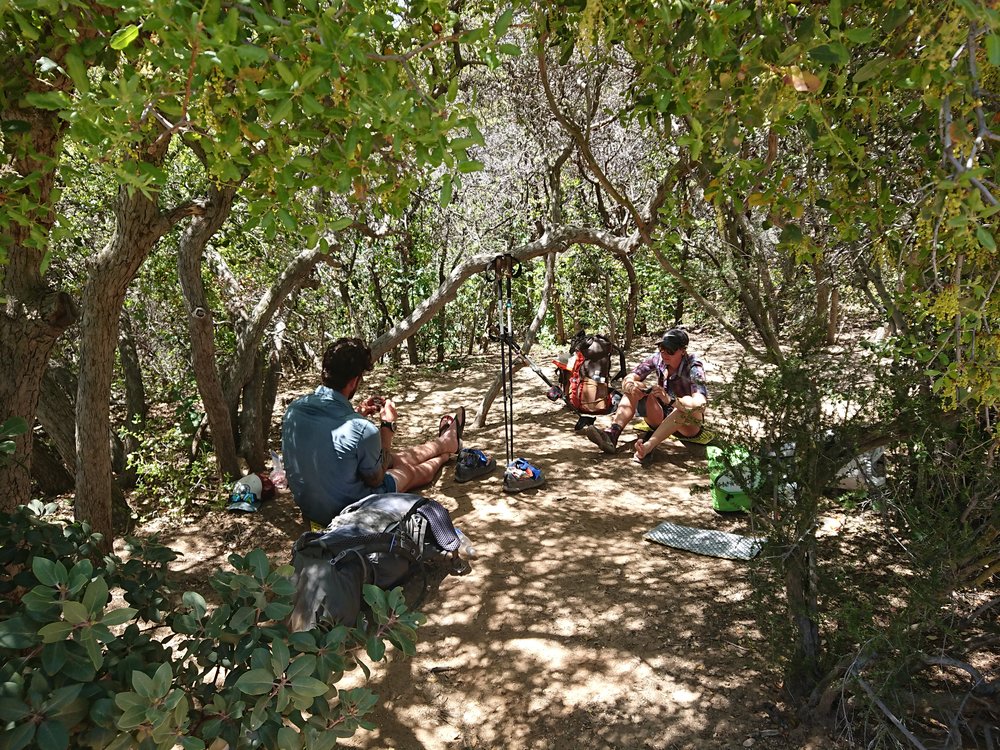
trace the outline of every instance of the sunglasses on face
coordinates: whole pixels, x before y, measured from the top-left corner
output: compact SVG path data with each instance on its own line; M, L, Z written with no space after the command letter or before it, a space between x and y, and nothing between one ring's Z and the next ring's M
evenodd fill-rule
M660 351L668 355L672 355L676 353L678 349L665 346L659 346Z

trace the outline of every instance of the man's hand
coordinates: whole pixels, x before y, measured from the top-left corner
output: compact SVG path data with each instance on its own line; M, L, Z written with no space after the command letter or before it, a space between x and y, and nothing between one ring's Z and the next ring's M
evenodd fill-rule
M624 379L622 385L623 394L634 400L640 399L645 395L640 381L633 376L629 376Z
M356 406L356 412L366 417L370 417L379 412L383 405L384 399L379 396L370 396Z
M689 396L680 396L675 401L675 407L688 414L703 410L706 404L706 399L700 392Z
M381 411L380 415L382 421L390 422L394 422L397 420L398 412L391 398L386 398L381 406Z

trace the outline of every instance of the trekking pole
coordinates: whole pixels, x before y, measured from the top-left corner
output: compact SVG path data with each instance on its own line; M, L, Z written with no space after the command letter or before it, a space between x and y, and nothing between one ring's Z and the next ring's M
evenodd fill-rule
M514 447L514 401L513 366L515 349L519 349L513 339L512 288L512 279L524 272L520 263L510 252L494 258L486 267L487 278L495 281L497 289L498 319L504 410L506 465L503 487L506 492L516 492L541 485L544 481L542 472L523 458L515 458Z
M514 460L513 428L513 391L511 375L512 361L509 348L511 323L510 279L514 273L513 258L507 254L496 257L487 267L488 276L492 275L496 285L498 312L498 338L501 360L501 378L503 393L506 462L507 466ZM506 296L504 285L505 279L507 283ZM519 265L516 272L520 273Z

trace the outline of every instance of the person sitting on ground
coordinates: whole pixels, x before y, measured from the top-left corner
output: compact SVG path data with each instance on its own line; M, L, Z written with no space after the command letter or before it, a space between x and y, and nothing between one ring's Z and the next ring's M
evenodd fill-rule
M616 453L618 437L637 412L654 431L650 437L636 442L634 460L641 461L663 441L675 432L682 436L694 438L701 433L708 396L703 365L696 355L686 352L690 337L683 329L675 328L666 332L657 344L658 351L638 365L624 380L622 386L623 394L611 426L604 431L591 424L582 432L605 453ZM657 384L647 387L642 384L654 371L657 376Z
M364 373L372 369L372 352L360 338L340 338L326 349L322 364L322 383L315 392L298 398L288 408L283 419L282 446L287 479L295 501L307 520L320 528L324 527L346 506L369 495L408 491L429 484L452 455L460 450L465 418L465 408L460 406L455 415L442 417L437 437L414 447L395 453L391 450L398 410L391 399L371 395L353 409L351 402L363 382ZM366 418L377 414L381 420L379 428Z

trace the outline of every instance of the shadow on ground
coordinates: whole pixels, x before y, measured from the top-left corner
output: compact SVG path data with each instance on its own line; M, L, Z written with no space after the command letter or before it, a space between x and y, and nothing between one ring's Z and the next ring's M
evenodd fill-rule
M576 416L543 397L546 387L529 369L520 371L515 384L515 449L545 471L547 480L542 488L511 496L501 491L501 472L478 482L455 484L452 463L424 493L446 504L479 553L470 576L446 579L437 597L423 606L429 621L421 630L416 658L395 657L375 671L370 686L383 698L373 719L379 728L344 742L354 748L438 749L443 748L760 748L835 747L833 740L796 740L773 705L780 702L779 678L758 652L760 637L748 613L745 563L694 555L643 540L643 534L663 521L749 534L747 518L717 515L709 505L704 449L668 441L646 467L631 464L629 451L607 457L572 429ZM199 588L229 553L263 547L276 562L287 560L292 542L305 529L287 493L255 514L239 517L213 509L201 522L169 533L168 541L185 556L175 566L183 586ZM462 370L442 372L406 367L398 380L409 385L398 397L401 415L398 441L415 443L460 402L470 408L470 422L494 374L490 359L471 359ZM482 430L466 433L465 444L493 451L503 465L503 408L495 403ZM294 383L276 410L314 385L311 375ZM718 379L723 353L706 362L710 381Z

